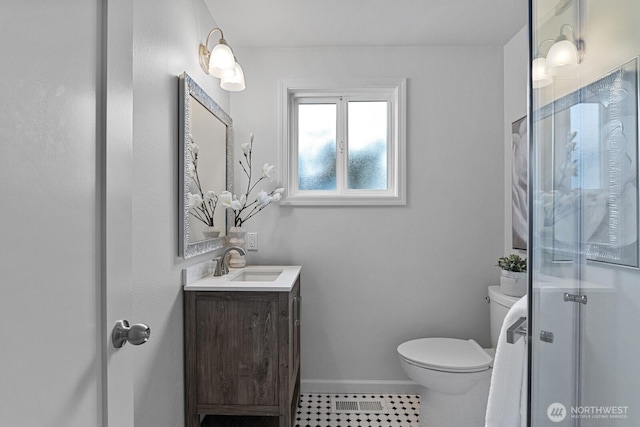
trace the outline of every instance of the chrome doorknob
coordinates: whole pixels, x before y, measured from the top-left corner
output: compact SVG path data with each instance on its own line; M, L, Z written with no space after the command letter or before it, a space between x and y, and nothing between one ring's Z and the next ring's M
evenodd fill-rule
M150 328L145 324L141 323L130 326L128 320L119 320L116 324L112 332L112 342L115 348L122 348L126 342L130 342L133 345L140 345L146 343L150 336Z

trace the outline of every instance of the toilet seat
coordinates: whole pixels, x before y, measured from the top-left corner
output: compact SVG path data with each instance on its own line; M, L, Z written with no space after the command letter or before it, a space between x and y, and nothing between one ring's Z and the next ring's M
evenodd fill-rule
M481 372L492 368L493 359L482 347L473 340L465 340L449 338L423 338L406 342L400 345L397 350L400 356L408 362L414 365L428 369L445 372L462 373Z

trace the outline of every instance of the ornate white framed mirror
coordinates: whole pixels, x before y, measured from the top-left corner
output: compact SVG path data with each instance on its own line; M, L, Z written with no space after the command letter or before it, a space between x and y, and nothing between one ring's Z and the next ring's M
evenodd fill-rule
M233 127L231 118L188 74L184 73L180 76L180 121L179 216L181 235L179 253L186 259L223 247L227 226L227 211L218 201L219 194L224 190L233 191Z

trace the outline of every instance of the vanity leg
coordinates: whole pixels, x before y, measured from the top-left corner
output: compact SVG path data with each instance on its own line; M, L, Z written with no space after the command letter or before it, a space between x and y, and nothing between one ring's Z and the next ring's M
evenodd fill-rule
M185 423L185 427L200 427L200 418L199 414L187 414L186 417Z
M185 348L185 427L200 427L200 416L196 410L196 404L197 400L196 391L196 379L197 377L195 356L196 352L196 318L195 316L196 292L183 292L185 316L184 324Z
M279 417L278 418L278 427L292 427L290 415L288 413Z

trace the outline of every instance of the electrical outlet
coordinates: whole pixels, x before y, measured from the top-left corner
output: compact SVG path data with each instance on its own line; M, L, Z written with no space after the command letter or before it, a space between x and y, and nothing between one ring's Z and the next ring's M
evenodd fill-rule
M257 251L258 249L258 236L257 232L248 232L246 235L246 244L247 250Z

